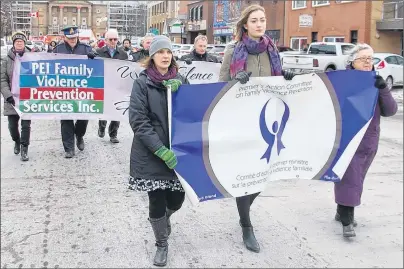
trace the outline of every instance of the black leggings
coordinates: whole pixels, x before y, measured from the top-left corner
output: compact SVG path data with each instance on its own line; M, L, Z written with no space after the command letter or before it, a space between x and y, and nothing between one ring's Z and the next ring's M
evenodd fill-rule
M235 198L237 199L236 200L236 201L239 214L241 226L246 227L250 227L252 226L250 218L250 208L252 204L255 199L261 193L257 193L253 194Z
M180 209L184 201L185 197L185 192L158 189L153 191L148 192L149 200L149 217L157 219L158 218L162 218L166 213L167 208L171 210L176 211Z

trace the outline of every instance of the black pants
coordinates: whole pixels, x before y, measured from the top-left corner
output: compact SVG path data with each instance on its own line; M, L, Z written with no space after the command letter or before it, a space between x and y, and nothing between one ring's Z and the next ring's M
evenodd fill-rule
M63 145L66 152L69 151L74 150L74 146L75 136L81 137L85 135L88 123L88 120L77 120L75 124L73 120L61 120L61 132Z
M250 208L252 204L255 199L260 193L256 193L254 194L248 195L236 198L236 201L239 214L241 226L246 227L250 227L252 226L250 218Z
M20 143L25 146L28 146L30 142L30 133L31 127L30 129L31 124L31 120L21 120L21 134L20 136L19 125L19 119L20 119L19 115L12 115L8 116L8 127L13 141Z
M178 191L164 190L158 189L153 191L148 192L149 200L149 217L157 219L163 217L166 213L167 208L171 210L175 211L180 209L184 201L185 197L185 193Z
M116 137L117 135L118 130L120 125L120 122L118 121L111 121L109 126L108 131L110 137ZM99 123L99 128L103 130L105 130L107 123L107 121L105 120L100 120Z
M347 226L353 222L354 218L354 207L345 206L341 205L338 205L337 207L337 211L340 216L341 222L344 225L342 226Z

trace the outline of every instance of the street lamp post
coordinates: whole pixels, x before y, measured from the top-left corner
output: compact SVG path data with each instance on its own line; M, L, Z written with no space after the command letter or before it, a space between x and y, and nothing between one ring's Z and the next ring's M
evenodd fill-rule
M183 30L183 25L184 25L182 21L181 22L180 26L181 28L181 44L183 44L183 36L182 38Z

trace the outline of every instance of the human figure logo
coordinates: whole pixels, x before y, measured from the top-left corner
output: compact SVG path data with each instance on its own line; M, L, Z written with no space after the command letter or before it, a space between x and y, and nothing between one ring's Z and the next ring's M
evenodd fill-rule
M271 156L272 149L276 141L277 153L279 157L281 150L285 148L284 144L282 142L282 136L287 122L289 118L290 110L288 105L282 100L278 98L274 97L267 101L261 111L259 121L261 133L263 138L268 145L268 147L266 151L260 159L266 159L268 164L269 163ZM268 104L272 103L277 101L281 103L284 107L284 112L281 119L280 123L276 120L272 122L271 130L269 130L265 115L266 115L266 111Z

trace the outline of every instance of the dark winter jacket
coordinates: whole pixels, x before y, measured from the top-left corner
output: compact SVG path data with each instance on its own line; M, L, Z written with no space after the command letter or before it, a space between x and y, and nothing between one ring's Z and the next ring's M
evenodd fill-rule
M121 48L117 48L113 57L112 58L109 52L108 46L104 46L104 47L97 49L96 51L99 57L105 58L109 58L123 60L127 60L128 58L128 57L127 53L122 50Z
M147 57L149 57L149 51L147 50L141 49L141 50L134 53L133 54L133 60L131 61L135 62L138 62L142 60Z
M177 178L173 170L169 169L165 163L153 153L163 146L169 147L168 109L167 98L167 90L164 86L155 84L147 75L145 70L140 73L138 78L134 82L130 99L129 112L129 122L134 133L130 159L130 175L135 178L139 178L153 180L172 180ZM176 79L181 80L183 84L190 84L186 79L178 73Z
M53 53L71 54L82 55L87 55L93 49L89 45L78 42L74 48L72 48L66 43L64 42L58 45L53 49Z
M180 58L181 61L185 61L186 59L190 59L193 61L201 61L210 62L219 63L218 59L213 55L206 52L203 54L199 54L194 50L189 54L185 55Z
M5 116L14 115L18 115L14 108L11 104L6 101L6 99L13 96L11 90L12 92L12 79L15 60L16 55L13 48L8 51L7 58L6 56L4 60L2 60L1 67L1 92L3 96L4 100L4 114ZM25 52L29 52L28 48L25 48Z
M387 117L395 115L398 109L397 104L388 88L380 90L373 117L360 144L353 157L340 183L335 183L334 187L335 197L335 202L341 205L353 207L360 205L364 181L368 170L372 163L377 152L379 142L380 130L380 120L381 116Z

